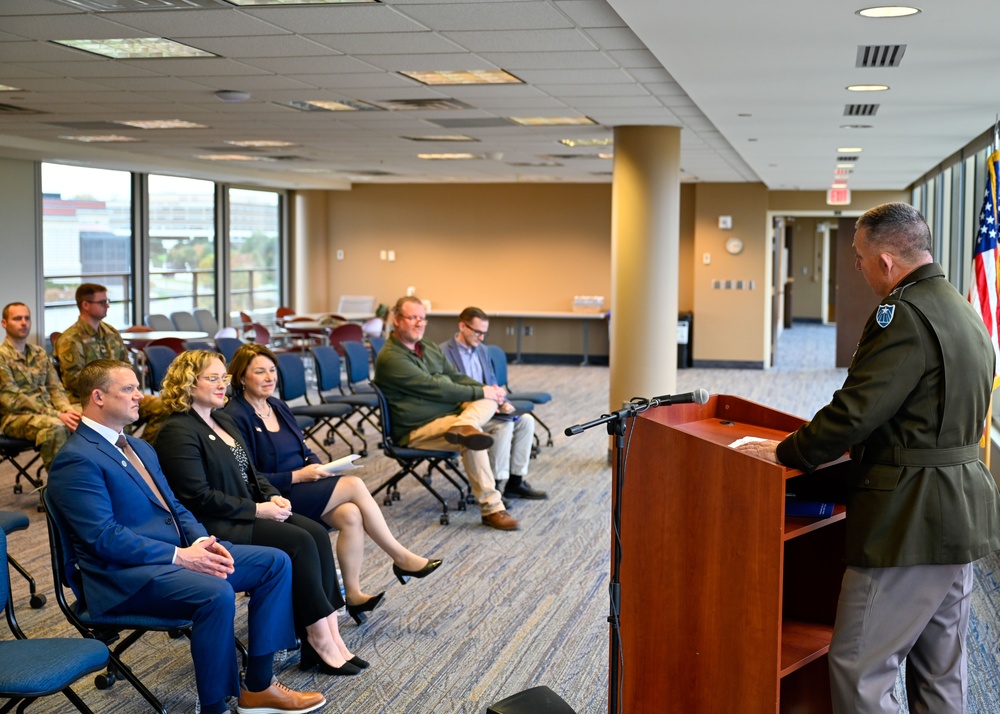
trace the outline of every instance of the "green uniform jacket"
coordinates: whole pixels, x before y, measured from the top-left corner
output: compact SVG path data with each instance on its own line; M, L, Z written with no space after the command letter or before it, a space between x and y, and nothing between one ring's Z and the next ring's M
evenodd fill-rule
M23 357L9 341L5 339L0 345L0 406L5 423L8 418L26 414L36 414L54 417L70 409L70 403L60 383L53 364L45 350L39 346L28 343Z
M79 401L81 396L77 393L77 383L80 372L88 363L97 359L114 359L128 362L128 354L120 333L117 329L102 321L96 330L81 319L69 327L58 339L55 352L59 363L63 384L72 399Z
M460 413L460 403L483 399L483 385L455 369L435 343L424 340L419 342L423 357L419 357L404 345L392 333L376 359L374 381L383 391L389 404L393 438L399 445L405 445L411 431L443 416Z
M776 453L781 463L809 470L851 449L852 461L848 482L846 562L850 565L872 567L968 563L1000 548L1000 498L993 478L978 457L978 443L983 431L994 372L994 352L980 316L946 279L942 268L934 263L922 266L903 279L868 320L844 384L810 422L781 442Z

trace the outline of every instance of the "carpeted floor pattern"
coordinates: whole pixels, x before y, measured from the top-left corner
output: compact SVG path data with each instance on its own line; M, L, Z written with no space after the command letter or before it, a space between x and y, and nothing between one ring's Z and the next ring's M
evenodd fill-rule
M325 711L358 714L482 714L490 703L541 683L553 689L580 714L607 712L607 633L611 473L607 460L608 438L600 428L570 438L562 434L564 427L599 417L608 407L608 370L600 367L511 365L511 383L519 389L545 389L555 398L537 411L554 430L555 447L542 449L528 477L533 486L549 491L548 502L515 502L511 511L521 522L522 530L506 534L480 526L477 509L452 512L450 526L440 526L438 505L413 478L400 485L402 499L383 509L397 538L417 553L445 559L442 568L430 577L400 586L391 573L391 561L369 541L362 583L371 595L387 589L386 603L360 629L344 616L340 627L349 646L373 665L358 677L342 678L298 672L296 653L278 664L280 680L294 688L322 690L330 703ZM834 328L798 324L782 336L776 367L771 370L679 370L677 392L700 388L743 396L794 414L810 417L844 380L844 370L833 369ZM0 466L2 508L21 510L31 518L31 527L8 538L11 551L34 574L50 601L40 610L29 609L27 585L15 572L11 574L18 619L29 636L75 636L53 598L44 517L36 511L34 494L11 495L12 467ZM971 679L969 713L995 713L1000 689L996 641L1000 602L1000 561L995 556L980 562L969 643ZM154 633L133 647L126 659L172 712L195 711L194 679L187 643ZM132 713L150 710L128 683L119 682L109 691L98 691L87 678L75 688L96 712ZM389 460L373 448L360 473L372 489L395 471ZM64 712L71 708L64 698L54 697L33 704L29 712ZM242 597L237 634L246 637Z

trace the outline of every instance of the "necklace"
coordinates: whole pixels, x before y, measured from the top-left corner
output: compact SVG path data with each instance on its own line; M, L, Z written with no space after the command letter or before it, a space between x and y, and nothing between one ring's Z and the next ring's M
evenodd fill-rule
M263 420L270 418L272 414L272 408L269 403L265 402L267 405L267 414L261 414L254 406L254 411L257 416Z

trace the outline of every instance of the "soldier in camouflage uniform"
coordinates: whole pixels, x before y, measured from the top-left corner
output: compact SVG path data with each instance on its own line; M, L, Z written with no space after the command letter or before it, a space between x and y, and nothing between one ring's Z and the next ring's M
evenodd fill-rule
M48 469L57 452L80 422L80 414L72 409L69 400L60 383L54 366L43 348L26 342L31 326L30 309L22 303L15 302L4 306L0 323L6 332L6 337L0 347L0 410L3 414L0 429L6 436L34 441L39 448L44 467Z
M93 283L86 283L79 286L75 295L80 314L78 321L72 325L59 337L54 351L59 364L64 387L74 401L79 402L81 397L77 393L77 382L80 372L88 363L97 359L111 359L129 362L128 354L119 331L102 320L108 313L109 304L106 287Z
M92 361L99 359L110 359L129 362L129 356L119 331L102 319L108 314L109 303L106 286L94 283L83 283L76 289L75 297L80 313L79 320L61 334L57 341L54 351L59 364L63 384L71 399L79 404L82 396L77 393L77 384L81 370ZM140 404L140 416L135 426L145 425L141 437L152 442L161 422L171 413L163 407L160 397L146 394Z

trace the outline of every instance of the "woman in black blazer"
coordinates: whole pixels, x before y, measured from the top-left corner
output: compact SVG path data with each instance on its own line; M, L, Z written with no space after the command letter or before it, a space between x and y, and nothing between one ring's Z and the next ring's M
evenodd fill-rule
M248 448L250 458L259 473L291 501L294 511L340 532L337 541L337 556L342 569L348 612L360 626L365 620L368 613L382 602L384 593L368 596L360 588L360 573L364 557L365 532L393 561L393 572L404 585L412 577L423 578L440 566L442 561L418 556L399 543L390 530L380 509L362 479L349 475L330 475L319 469L321 461L309 447L291 411L283 401L273 395L277 382L277 358L266 346L251 343L241 346L234 355L229 367L234 397L226 404L224 412L233 418Z
M300 669L309 670L318 666L325 674L356 675L369 664L350 652L339 634L336 610L344 604L339 591L331 545L326 530L308 518L291 512L291 504L266 479L259 477L248 456L246 446L231 418L218 410L224 405L229 378L220 354L199 350L181 353L170 366L161 389L162 401L173 413L162 426L154 444L160 463L176 496L211 533L235 543L276 547L289 555L293 566L293 612L302 643Z

